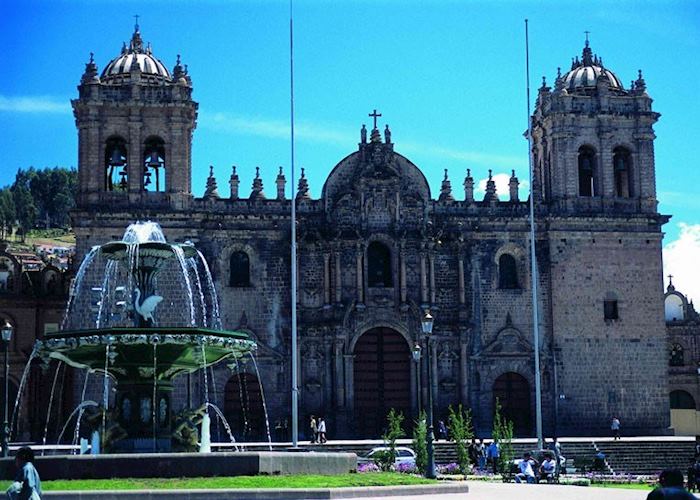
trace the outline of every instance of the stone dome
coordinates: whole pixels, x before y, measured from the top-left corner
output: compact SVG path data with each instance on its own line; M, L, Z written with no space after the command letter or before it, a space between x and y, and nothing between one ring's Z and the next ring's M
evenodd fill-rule
M107 81L125 76L129 74L133 65L137 63L142 74L147 77L153 77L159 80L172 80L171 75L162 62L153 55L149 45L144 48L138 25L137 24L128 48L125 43L122 49L121 54L108 63L104 69L101 76L101 81Z
M587 39L583 52L583 56L580 61L577 57L572 63L571 70L562 77L563 83L563 88L570 92L580 90L590 90L596 87L600 78L604 75L607 79L609 83L609 88L619 90L624 90L622 83L614 73L603 66L602 58L593 55Z

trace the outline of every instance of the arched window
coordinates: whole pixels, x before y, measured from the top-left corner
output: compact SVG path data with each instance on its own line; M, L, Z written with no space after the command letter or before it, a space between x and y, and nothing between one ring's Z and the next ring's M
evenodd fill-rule
M670 392L670 409L696 409L694 398L687 392L683 390L675 390Z
M164 141L158 137L149 137L144 144L144 157L143 186L144 190L155 192L165 192L165 148Z
M389 248L385 245L376 241L369 244L367 252L368 264L368 286L373 287L393 287L393 282L391 268L391 254Z
M126 191L128 187L128 170L126 141L122 138L117 136L109 137L106 142L104 162L105 167L104 186L104 191Z
M234 287L250 287L250 263L248 254L242 251L236 251L231 254L230 261L230 275L229 286Z
M677 343L671 344L670 353L670 357L669 362L670 366L676 366L676 367L684 365L684 350L682 346Z
M509 254L502 254L499 258L499 288L504 289L514 289L519 288L517 266L515 258Z
M595 196L595 174L596 156L595 152L591 147L584 146L579 149L578 162L579 194L579 196L590 197Z
M631 160L631 154L627 149L620 147L614 149L613 156L614 178L615 196L627 198L633 196L632 183Z

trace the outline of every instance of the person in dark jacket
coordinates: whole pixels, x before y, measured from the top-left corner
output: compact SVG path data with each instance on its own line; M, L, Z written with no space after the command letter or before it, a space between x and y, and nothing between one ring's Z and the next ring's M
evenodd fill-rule
M647 495L647 500L693 500L697 498L684 488L684 479L683 474L680 470L674 469L668 469L660 473L659 480L659 486Z
M18 450L15 457L15 461L18 471L12 484L7 491L7 498L10 500L40 500L42 495L40 478L38 473L33 464L34 458L34 454L31 448L27 447L23 447Z

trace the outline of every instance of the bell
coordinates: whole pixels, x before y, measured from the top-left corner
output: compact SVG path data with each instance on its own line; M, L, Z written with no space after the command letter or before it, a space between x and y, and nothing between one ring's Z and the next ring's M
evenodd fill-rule
M119 184L120 189L125 190L126 190L127 186L127 172L125 168L122 168L119 172L119 174L121 178Z
M124 162L123 157L119 148L115 147L113 150L111 158L110 163L113 166L119 167L124 165Z
M159 158L158 151L154 149L151 153L150 157L147 163L147 166L151 168L159 168L161 165Z
M151 184L151 172L147 170L146 170L144 174L144 186L147 186Z

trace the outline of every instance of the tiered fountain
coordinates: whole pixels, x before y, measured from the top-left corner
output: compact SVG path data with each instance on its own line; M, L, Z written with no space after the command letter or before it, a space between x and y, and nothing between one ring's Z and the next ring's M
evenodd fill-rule
M116 384L115 418L109 423L112 439L121 438L109 443L112 452L170 451L172 444L172 406L173 379L178 375L206 368L230 357L241 357L257 347L245 333L222 330L220 323L217 298L208 266L201 253L190 243L168 244L159 226L153 223L140 223L129 226L122 240L93 248L85 258L76 277L62 330L37 343L37 355L60 360L72 366L102 372ZM105 389L104 408L108 406L108 395Z
M55 358L72 366L104 374L103 410L101 426L103 443L109 454L91 456L71 455L37 457L37 465L43 479L70 479L132 477L169 477L307 473L322 474L345 473L356 469L356 455L348 453L288 453L284 451L248 451L205 453L171 453L178 438L182 438L182 425L174 426L172 405L173 379L178 375L203 369L227 359L252 354L256 346L245 333L222 330L214 286L206 261L192 243L167 244L159 225L152 223L142 223L129 226L122 240L94 247L85 258L77 274L61 330L38 341L32 354L48 361ZM208 416L205 412L199 437L201 451L207 451ZM0 459L6 480L13 477L12 461ZM105 410L110 407L109 378L117 386L112 413ZM86 400L76 409L78 426ZM205 401L204 412L212 405Z

